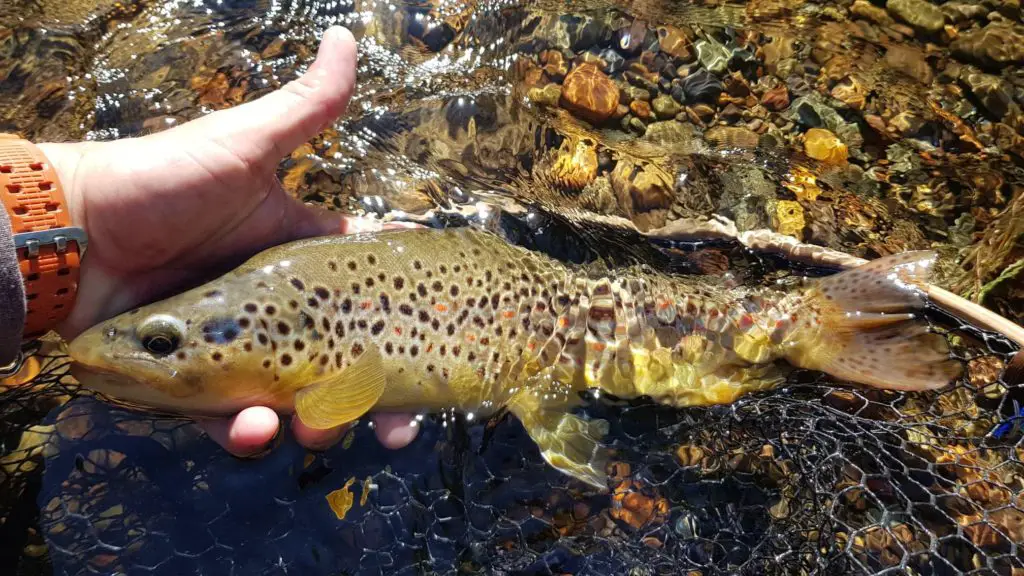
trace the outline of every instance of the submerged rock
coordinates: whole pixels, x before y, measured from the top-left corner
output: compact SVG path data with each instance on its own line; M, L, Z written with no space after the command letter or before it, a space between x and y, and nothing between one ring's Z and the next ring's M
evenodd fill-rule
M834 134L828 130L817 128L811 128L805 135L804 145L807 155L812 158L830 164L840 164L847 160L848 151L846 145Z
M712 74L705 70L701 69L683 79L682 88L689 102L698 102L715 103L724 89L722 82Z
M727 70L728 64L732 54L728 48L712 40L698 40L695 45L697 53L697 57L703 67L709 71L716 74L722 74Z
M585 63L575 67L567 76L562 89L561 100L563 106L576 116L595 124L599 124L609 119L614 114L619 103L619 90L617 85L594 64Z
M964 33L951 44L952 53L956 57L988 67L994 68L1011 64L1024 64L1024 33L1020 29L999 23L992 23L981 29Z
M945 16L939 8L924 0L887 0L886 9L897 18L916 28L932 33L936 33L942 29L945 23Z
M652 106L656 115L661 119L673 119L678 113L682 111L682 106L678 103L669 95L662 94L653 100Z
M753 149L757 148L759 141L759 135L748 128L727 126L716 126L706 131L704 139L718 147Z
M1012 87L1000 77L978 72L964 74L963 79L973 94L989 113L999 120L1008 114L1013 101Z

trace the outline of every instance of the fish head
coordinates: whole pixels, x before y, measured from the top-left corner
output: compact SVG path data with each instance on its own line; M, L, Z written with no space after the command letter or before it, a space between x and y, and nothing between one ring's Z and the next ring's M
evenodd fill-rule
M227 416L249 406L267 406L279 411L288 411L304 369L309 366L298 349L305 346L295 338L309 322L288 286L282 287L247 275L224 278L162 301L134 309L89 328L68 345L72 373L82 385L122 404L190 416Z

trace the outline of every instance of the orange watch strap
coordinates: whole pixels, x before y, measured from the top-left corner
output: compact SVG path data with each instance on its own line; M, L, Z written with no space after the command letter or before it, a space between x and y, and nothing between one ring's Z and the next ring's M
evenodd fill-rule
M21 272L24 280L27 310L23 338L38 337L51 329L70 314L77 291L81 258L85 250L86 240L84 231L72 225L71 218L60 181L41 150L33 144L15 135L0 133L0 198L9 215Z

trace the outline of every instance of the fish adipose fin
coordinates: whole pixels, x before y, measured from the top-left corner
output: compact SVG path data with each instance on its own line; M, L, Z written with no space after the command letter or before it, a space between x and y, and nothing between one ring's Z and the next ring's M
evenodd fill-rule
M929 331L926 323L916 314L926 303L925 284L937 256L932 251L915 251L885 257L820 280L806 292L804 305L797 312L800 318L786 357L792 364L805 368L819 370L846 380L883 389L917 391L943 388L962 373L962 365L949 357L948 343L943 336ZM805 339L800 336L810 333L817 336Z
M528 386L509 401L508 408L522 423L533 441L537 444L545 461L558 470L604 491L608 490L606 469L609 458L609 451L601 443L601 439L608 433L608 422L600 419L586 420L568 412L571 407L570 402L546 400L543 391ZM557 396L557 392L547 397Z
M351 422L366 414L377 402L384 390L386 379L381 355L375 346L368 346L353 364L323 380L310 385L297 392L295 396L295 406L296 414L302 423L313 429L327 429Z

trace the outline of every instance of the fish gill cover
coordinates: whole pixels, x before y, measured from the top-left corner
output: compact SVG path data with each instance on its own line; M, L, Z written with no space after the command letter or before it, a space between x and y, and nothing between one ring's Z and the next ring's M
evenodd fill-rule
M746 3L137 1L129 2L6 2L0 8L0 126L39 139L105 139L149 132L263 95L309 65L321 30L333 23L351 27L359 40L359 87L346 116L284 161L279 173L286 188L311 202L434 225L477 225L498 231L510 241L570 261L642 262L670 273L732 274L751 285L825 273L738 243L678 233L686 219L724 213L742 230L767 228L864 258L925 247L941 252L937 283L1020 321L1024 191L1020 13L1014 2L990 2L982 13L969 5L890 0L885 8L859 0L834 6L791 0ZM637 402L592 401L582 411L611 421L612 492L600 495L547 466L515 419L480 424L450 415L424 418L420 437L403 451L383 452L365 424L323 455L307 453L287 437L262 460L233 459L187 422L124 411L76 391L52 342L42 341L22 376L0 387L0 564L16 574L860 574L1024 574L1024 384L1003 374L1017 345L932 309L927 318L969 370L951 389L921 394L861 389L800 371L784 387L724 406L678 410Z

